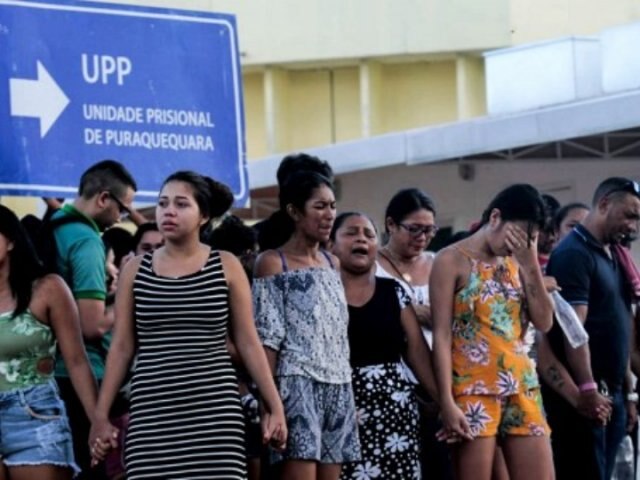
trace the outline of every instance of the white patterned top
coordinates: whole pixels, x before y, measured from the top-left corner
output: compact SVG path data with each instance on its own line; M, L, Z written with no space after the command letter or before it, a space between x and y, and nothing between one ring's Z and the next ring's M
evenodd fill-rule
M257 331L263 345L278 352L276 376L287 376L300 375L321 382L337 384L350 383L351 377L350 357L348 338L348 310L343 286L339 275L334 269L310 267L301 269L286 271L276 275L254 279L252 290Z

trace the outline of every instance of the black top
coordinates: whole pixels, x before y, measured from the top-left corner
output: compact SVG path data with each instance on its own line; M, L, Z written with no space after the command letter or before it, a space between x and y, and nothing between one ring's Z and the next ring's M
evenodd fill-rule
M407 296L401 286L393 279L376 277L376 284L373 296L366 304L360 307L348 305L349 315L349 321L348 332L350 348L350 359L352 367L361 367L383 363L394 362L399 362L405 350L405 337L401 322L401 309L408 303L402 300Z
M589 337L592 371L596 381L604 379L610 388L617 388L622 385L630 352L631 301L626 278L622 269L614 257L610 257L602 246L582 225L578 225L560 244L552 253L547 269L547 274L555 277L561 289L560 293L571 305L588 305L588 312L585 324ZM567 365L561 329L556 323L549 334L550 342L553 350L563 364Z

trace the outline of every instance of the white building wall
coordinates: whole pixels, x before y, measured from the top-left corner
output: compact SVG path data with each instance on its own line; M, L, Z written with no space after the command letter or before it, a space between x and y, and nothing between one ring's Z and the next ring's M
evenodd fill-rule
M531 183L542 191L552 194L562 203L579 201L590 205L593 193L599 182L610 176L623 176L640 179L640 159L618 160L576 160L564 161L531 159L522 161L474 161L475 174L473 180L467 182L459 177L459 162L447 162L409 167L389 167L348 174L340 176L340 195L338 207L339 211L358 210L368 213L382 227L385 206L394 193L402 188L415 187L422 189L435 200L437 210L437 223L443 226L453 226L454 231L467 229L472 222L479 219L484 208L501 189L514 183ZM640 262L640 245L635 241L634 252L636 260Z

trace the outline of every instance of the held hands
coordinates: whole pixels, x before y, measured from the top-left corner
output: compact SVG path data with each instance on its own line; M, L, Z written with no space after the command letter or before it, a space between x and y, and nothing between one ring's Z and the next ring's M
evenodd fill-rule
M612 410L612 400L595 390L585 391L580 393L576 407L579 413L586 417L594 420L603 426L607 424L610 418Z
M436 437L438 441L444 441L449 444L459 442L465 440L473 440L474 436L471 431L471 429L465 415L459 407L453 403L447 406L443 406L441 413L443 428L436 433Z
M104 460L109 451L117 447L119 430L110 423L107 418L103 420L95 420L92 424L89 439L89 446L92 459L90 464L93 466Z
M269 444L275 451L283 451L286 446L288 433L283 409L281 404L277 410L269 411L262 401L261 403L261 422L262 438L263 444Z

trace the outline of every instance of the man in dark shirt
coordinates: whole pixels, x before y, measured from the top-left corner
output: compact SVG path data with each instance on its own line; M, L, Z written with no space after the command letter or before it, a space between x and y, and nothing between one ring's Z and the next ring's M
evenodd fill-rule
M629 364L631 320L630 298L624 275L610 247L638 231L640 216L640 187L638 183L624 178L614 177L606 180L597 187L593 200L593 209L581 225L577 226L552 253L546 273L556 278L563 297L573 306L590 337L587 345L574 349L567 344L557 324L548 335L553 351L570 372L580 392L578 403L572 406L543 383L543 398L552 432L552 441L557 479L610 479L618 447L627 430L636 422L636 396L633 392Z

